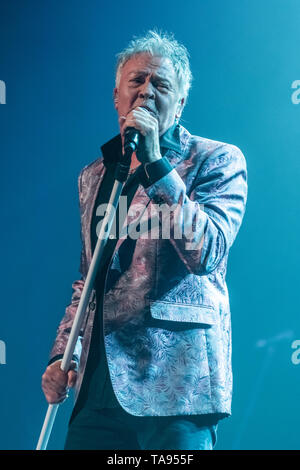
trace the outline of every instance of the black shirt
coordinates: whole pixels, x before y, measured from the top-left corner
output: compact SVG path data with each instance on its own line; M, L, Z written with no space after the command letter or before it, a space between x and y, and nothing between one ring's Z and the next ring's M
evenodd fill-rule
M103 317L102 308L104 288L107 271L116 244L118 240L119 229L118 225L119 219L119 214L117 209L115 218L116 224L115 238L108 238L100 263L95 283L97 298L97 309L94 322L90 349L83 381L78 401L92 409L111 408L120 407L112 388L106 357L103 334ZM164 155L169 148L179 153L181 151L179 135L179 126L175 124L160 138L160 147L162 159L148 165L146 174L143 165L138 166L134 173L129 176L123 188L122 195L127 195L127 208L140 184L146 187L152 184L173 169ZM119 135L101 147L103 155L103 160L106 170L104 177L101 183L93 211L91 230L92 253L94 251L97 241L96 227L102 217L96 215L97 206L108 202L113 186L116 166L121 154L121 136Z

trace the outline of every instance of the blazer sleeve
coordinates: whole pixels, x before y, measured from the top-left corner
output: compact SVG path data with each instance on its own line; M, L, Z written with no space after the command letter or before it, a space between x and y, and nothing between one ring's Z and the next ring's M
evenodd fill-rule
M48 364L50 364L56 360L61 359L64 353L79 303L84 286L86 275L86 258L83 234L81 228L81 251L79 271L81 275L81 279L73 281L72 286L71 303L66 307L64 315L57 329L56 336L53 346L50 353L50 359ZM84 322L77 341L73 357L73 360L79 362L81 351L81 342L84 332L85 321ZM82 191L81 192L82 184L82 178L83 168L78 178L79 199L81 197ZM80 202L80 211L81 209L81 200Z
M245 157L238 147L228 144L222 144L211 153L201 165L193 182L189 197L185 185L178 172L174 169L145 190L152 202L160 207L164 205L171 206L175 209L171 214L170 231L170 240L181 259L191 273L198 274L208 274L216 268L227 253L232 245L241 225L245 210L247 198L247 173ZM170 212L166 215L170 217ZM163 223L163 217L160 222Z

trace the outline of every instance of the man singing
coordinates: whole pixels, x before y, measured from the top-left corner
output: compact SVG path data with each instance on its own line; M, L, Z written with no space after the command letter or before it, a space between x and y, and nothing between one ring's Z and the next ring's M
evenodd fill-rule
M102 156L84 168L79 175L79 191L82 245L80 270L82 278L74 282L72 299L59 326L48 366L42 378L42 387L48 403L60 403L65 400L69 387L75 386L76 398L64 449L164 449L187 450L213 449L216 442L217 422L231 414L232 383L230 306L225 279L229 250L234 241L242 222L247 198L247 175L245 158L237 146L190 134L179 122L192 83L187 50L171 36L150 31L144 37L136 38L118 56L114 102L118 115L120 134L102 146ZM103 215L102 206L108 203L114 181L116 167L124 150L124 132L128 127L135 128L140 134L138 147L132 157L129 175L122 192L127 204L128 215L120 219L121 208L116 215L116 229L106 245L70 369L67 373L61 371L60 365L91 261ZM173 209L158 214L158 229L151 230L151 219L162 207ZM168 211L169 231L162 229ZM130 227L134 229L141 236L131 236Z

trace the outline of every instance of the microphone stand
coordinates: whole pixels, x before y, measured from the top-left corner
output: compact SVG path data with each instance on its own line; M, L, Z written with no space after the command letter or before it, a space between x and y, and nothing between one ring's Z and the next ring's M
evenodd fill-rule
M112 225L124 184L128 176L132 154L136 150L138 143L138 134L137 131L134 135L130 135L127 143L125 137L124 153L116 169L114 185L109 200L108 207L103 220L97 242L85 282L70 334L62 360L60 368L66 373L69 369L74 351L93 287L100 261L102 255L111 230ZM37 445L36 450L46 450L55 419L59 404L49 404Z

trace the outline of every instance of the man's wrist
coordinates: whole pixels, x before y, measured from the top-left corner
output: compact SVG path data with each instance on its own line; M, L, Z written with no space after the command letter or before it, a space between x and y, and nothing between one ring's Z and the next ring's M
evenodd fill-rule
M144 163L144 167L146 167L151 164L157 161L162 159L162 155L160 153L159 155L153 156L149 159L150 160Z
M148 162L143 165L144 172L140 176L142 181L141 181L144 187L148 187L150 185L154 183L164 176L170 172L173 168L166 157L162 157L152 162Z

